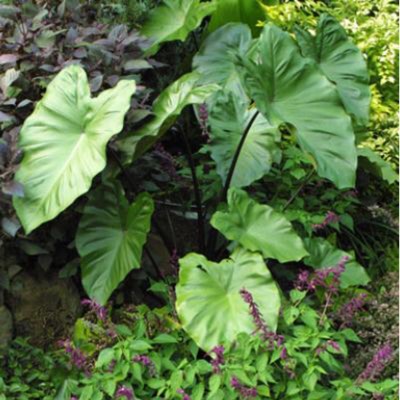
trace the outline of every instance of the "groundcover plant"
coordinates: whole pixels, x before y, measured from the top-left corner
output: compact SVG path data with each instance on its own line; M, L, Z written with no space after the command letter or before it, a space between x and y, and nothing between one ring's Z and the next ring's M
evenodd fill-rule
M2 226L4 237L4 264L1 268L1 308L11 305L17 322L16 280L31 266L32 277L55 276L71 283L86 313L46 342L47 352L20 338L10 344L5 337L0 376L0 399L258 399L396 399L398 378L384 373L397 357L398 349L393 341L384 341L360 373L354 376L347 366L360 339L351 324L358 313L368 314L375 295L371 280L385 275L396 258L396 221L384 206L396 204L398 176L390 164L369 146L371 92L368 61L337 19L327 13L314 13L312 26L275 23L279 2L248 0L165 0L150 10L142 26L112 25L112 17L103 15L109 4L63 0L60 4L9 3L0 6L3 43L0 123L4 130L1 146ZM120 1L122 11L133 5ZM15 327L17 333L25 323L23 319Z

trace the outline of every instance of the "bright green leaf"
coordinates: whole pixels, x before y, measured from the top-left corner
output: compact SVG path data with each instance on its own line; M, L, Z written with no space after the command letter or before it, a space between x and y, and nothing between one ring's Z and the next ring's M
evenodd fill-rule
M135 202L129 205L125 197L121 185L115 181L104 184L92 193L89 201L85 208L77 231L76 242L77 249L81 257L82 281L84 287L89 296L101 304L105 304L113 291L132 269L140 268L142 249L150 229L151 217L154 207L151 197L145 193L138 196Z
M273 125L285 123L288 128L293 131L303 151L312 155L316 162L319 175L332 181L340 188L354 187L355 181L355 173L357 162L355 139L350 117L345 112L335 86L320 72L317 66L301 56L299 48L289 34L268 23L264 28L259 40L259 59L257 63L245 57L241 57L237 65L242 77L243 83L250 97L255 101L258 108Z
M147 49L146 54L151 55L157 52L161 43L178 40L185 41L190 32L196 29L201 23L203 19L214 11L216 6L214 2L201 2L201 0L164 0L163 4L150 12L149 19L142 28L141 33L153 40L151 47Z
M341 287L346 288L352 286L365 285L369 283L370 279L366 271L355 259L353 255L337 248L324 239L320 238L315 238L311 239L305 239L304 242L306 248L310 255L303 260L305 264L315 268L328 268L337 265L344 256L348 256L350 260L346 263L345 270L341 276Z
M135 90L135 82L123 80L118 83L116 87L103 92L96 98L91 98L87 77L83 69L75 64L61 71L48 86L46 93L35 109L31 116L27 118L21 130L19 145L24 152L24 157L15 179L24 186L25 198L14 197L14 206L27 234L43 223L54 218L78 197L89 190L93 177L106 166L106 146L109 139L123 129L124 116L130 106L130 99Z
M251 198L242 190L231 188L228 193L228 208L227 212L218 211L213 216L211 220L211 225L222 233L227 239L236 241L244 247L252 251L259 251L263 254L265 258L273 258L277 259L281 262L294 261L298 261L308 254L304 247L301 239L293 229L289 221L280 213L275 211L269 205L261 205Z
M128 163L137 158L141 155L159 139L173 124L185 107L191 104L201 104L213 93L220 88L214 84L198 86L198 82L200 75L197 73L190 73L183 76L166 88L153 103L153 110L154 118L137 131L130 133L118 142L119 148L123 152L125 160L124 161Z
M348 113L352 115L357 125L364 126L368 125L370 100L369 77L367 66L363 56L361 52L358 48L348 37L344 28L332 17L325 14L320 17L317 29L317 34L315 38L308 32L298 28L296 30L297 40L304 56L311 58L317 63L322 71L330 80L336 84L339 94Z
M179 282L176 288L177 301L176 308L183 327L198 345L206 351L225 341L233 341L238 334L242 332L251 333L256 329L246 304L239 293L242 287L249 291L258 305L261 313L271 330L276 329L278 315L280 304L279 292L263 260L262 256L256 253L251 253L239 248L232 254L230 258L217 263L209 261L202 255L191 253L180 260Z

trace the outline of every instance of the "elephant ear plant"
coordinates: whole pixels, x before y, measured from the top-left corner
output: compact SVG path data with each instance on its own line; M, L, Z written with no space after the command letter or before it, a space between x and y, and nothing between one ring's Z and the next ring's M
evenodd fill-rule
M189 157L194 186L199 232L199 247L205 254L191 253L180 259L179 278L176 287L176 308L182 326L200 347L207 351L222 343L233 342L240 333L252 333L255 329L243 293L253 298L271 333L275 331L281 302L280 293L267 265L302 262L314 268L328 268L339 261L344 253L330 244L313 239L313 232L305 234L292 224L285 212L287 206L261 204L244 190L271 173L281 161L283 147L295 148L304 153L312 166L312 171L342 189L354 188L357 160L354 128L367 123L369 98L367 69L358 49L348 41L343 29L332 18L322 17L316 36L297 30L298 42L288 33L271 24L266 24L258 38L253 38L250 27L241 23L229 23L210 33L193 59L193 71L181 77L166 88L153 103L153 116L138 129L120 134L115 143L122 156L120 167L129 166L147 151L171 129L187 106L194 105L195 111L208 109L208 127L210 139L199 152L210 155L216 166L221 192L218 200L205 213L193 159ZM14 200L15 209L27 233L54 218L90 189L93 179L106 167L106 147L110 139L122 131L124 118L135 90L135 81L126 79L92 99L85 72L80 66L69 66L60 72L48 86L46 93L22 128L19 144L25 155L15 178L24 186L25 196ZM139 194L133 202L129 202L115 173L104 173L96 189L90 192L80 220L75 242L80 258L83 287L91 299L103 306L131 270L141 267L142 250L150 230L154 203L149 193ZM144 30L155 40L149 52L154 53L163 41L183 40L191 30L199 25L201 18L214 10L214 3L167 0L162 8L155 10ZM366 272L350 253L351 261L346 265L345 286L363 285L370 281ZM157 21L164 21L177 6L186 18L156 31ZM180 129L184 143L190 148L185 130ZM197 8L202 12L192 18Z

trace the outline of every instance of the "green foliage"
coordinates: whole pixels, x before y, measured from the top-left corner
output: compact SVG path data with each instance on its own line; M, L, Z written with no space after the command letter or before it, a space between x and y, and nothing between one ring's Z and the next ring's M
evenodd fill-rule
M217 229L229 239L237 242L245 248L252 251L259 251L266 258L273 258L277 259L281 262L294 261L300 260L308 254L304 247L301 239L295 232L287 219L281 214L277 212L267 205L262 205L251 199L244 191L232 188L228 194L228 209L226 212L222 211L217 211L213 216L211 222L212 226Z
M260 309L261 313L271 330L275 330L280 306L280 299L278 290L261 256L256 253L251 253L239 248L229 258L218 263L213 263L201 255L193 253L187 255L180 260L179 282L176 288L177 301L176 306L179 317L183 327L200 348L209 351L219 344L233 342L240 333L244 332L250 334L255 329L248 311L248 306L241 297L240 290L244 288L251 292Z
M153 110L154 118L143 126L137 131L125 135L119 142L119 147L125 156L125 162L129 163L140 156L154 144L159 139L163 136L174 123L185 107L191 104L201 104L214 92L219 88L216 84L203 85L199 85L199 75L195 72L184 75L165 89L157 98L153 104Z
M117 181L105 183L92 193L81 218L76 238L76 247L81 257L82 279L83 286L90 297L104 306L111 294L131 270L140 268L141 262L142 249L150 229L151 218L154 208L153 202L149 194L142 194L137 197L134 203L130 205L126 199L122 187Z
M269 172L273 163L279 162L281 153L277 143L280 139L280 131L275 127L271 126L267 119L262 115L257 113L256 109L250 109L248 101L241 98L232 92L229 92L226 97L219 95L217 100L213 106L209 116L209 123L212 128L210 134L210 143L206 147L216 164L217 173L225 185L231 163L244 131L254 116L256 120L252 123L245 142L239 155L231 183L231 187L246 187Z
M54 218L62 211L72 204L75 199L89 190L92 180L106 165L105 147L110 138L122 130L124 116L130 105L130 99L135 90L135 81L122 81L114 88L103 92L96 98L91 98L89 85L84 70L78 66L70 66L58 74L48 87L45 96L37 105L34 112L25 122L21 130L19 145L24 152L24 157L15 179L24 186L24 197L15 197L14 205L26 232L30 232L41 224Z
M254 99L259 110L274 124L286 123L293 132L303 150L314 157L319 175L331 180L340 188L353 187L355 182L356 154L354 143L354 135L350 119L342 107L337 92L319 70L300 55L297 45L289 35L275 26L269 24L264 27L258 44L260 59L258 64L247 59L242 59L240 68L244 86L250 97Z
M297 40L300 46L303 55L312 59L318 64L324 74L332 81L336 84L341 99L347 111L354 119L356 126L361 127L365 127L369 121L370 95L368 84L369 78L366 64L361 52L348 38L345 29L333 18L327 15L322 15L318 21L317 30L317 34L314 38L310 33L299 28L296 31Z
M338 264L343 257L347 256L349 259L345 266L345 270L341 276L341 287L345 288L353 286L362 286L369 283L370 279L366 271L360 264L355 261L354 256L336 248L327 241L321 238L317 238L313 239L305 239L305 246L310 255L304 259L304 263L315 268L324 268L333 266Z
M211 20L206 31L212 32L225 25L231 22L240 22L248 25L251 29L254 35L259 34L260 29L257 25L259 21L265 19L265 13L262 8L261 3L257 0L217 0L217 7L212 15Z
M149 19L142 28L141 33L152 40L152 45L146 50L147 54L152 54L156 53L161 43L178 40L184 41L190 33L200 25L204 17L212 13L215 9L215 3L210 1L204 2L200 2L200 0L164 0L164 4L150 12Z

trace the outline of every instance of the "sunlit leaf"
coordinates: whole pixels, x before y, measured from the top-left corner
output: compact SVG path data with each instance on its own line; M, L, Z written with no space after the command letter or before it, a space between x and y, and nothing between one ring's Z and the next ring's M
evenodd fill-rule
M14 197L14 206L25 230L28 233L43 223L54 218L77 198L89 189L94 176L104 168L106 163L106 145L110 138L122 130L124 116L130 105L130 99L135 90L135 81L120 81L115 88L102 92L97 98L91 98L87 76L81 67L74 65L63 69L48 86L46 93L35 109L31 116L27 118L21 130L19 145L24 152L24 157L15 179L23 185L25 193L23 198Z
M237 249L230 258L217 263L209 261L202 255L191 253L180 260L179 282L176 288L177 301L176 306L179 317L183 327L198 345L200 347L207 351L226 341L233 341L238 334L242 332L251 333L256 329L247 305L241 297L240 291L243 287L251 293L260 310L261 314L271 330L276 329L280 303L279 293L273 279L260 254L248 252L242 249Z
M255 101L258 108L272 124L286 124L287 128L294 133L303 151L312 155L316 162L319 175L332 181L340 188L353 187L355 183L355 173L357 162L357 158L355 146L355 138L350 118L345 111L334 84L330 82L320 71L317 66L301 56L298 47L289 34L268 23L264 28L259 40L259 58L258 63L242 57L238 64L244 85L247 90L249 97Z

